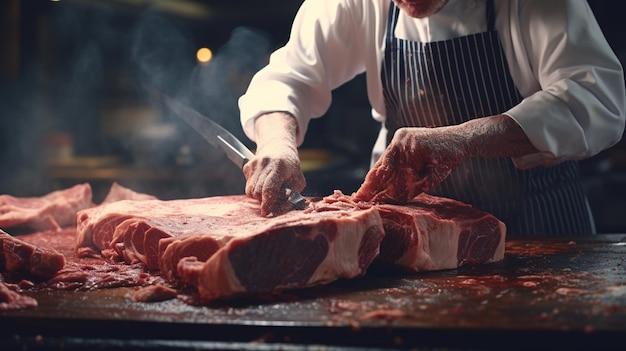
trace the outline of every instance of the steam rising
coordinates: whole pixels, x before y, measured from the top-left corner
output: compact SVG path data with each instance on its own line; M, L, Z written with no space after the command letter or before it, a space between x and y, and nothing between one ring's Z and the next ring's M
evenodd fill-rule
M251 28L240 27L233 30L227 43L218 49L213 60L206 64L196 64L195 59L195 52L198 45L193 45L186 33L172 23L153 13L147 13L138 23L133 33L131 62L137 86L141 89L146 86L156 88L174 97L215 121L251 146L244 134L239 121L238 98L244 93L253 74L265 64L270 50L269 40L264 34ZM166 142L160 141L162 149L149 154L155 156L165 156L165 163L182 165L186 162L192 163L202 169L208 177L208 181L203 184L186 184L194 188L190 192L193 196L230 193L243 193L244 179L240 169L236 168L226 157L223 151L210 146L204 139L176 116L172 115L156 98L145 92L146 97L162 114L161 127L174 129ZM146 134L144 129L134 136ZM140 136L140 143L146 143ZM212 180L211 175L215 176L217 180Z
M78 179L56 180L51 177L45 161L44 139L52 132L60 131L71 135L75 157L119 156L130 167L144 168L157 174L185 173L185 178L173 177L163 183L123 179L121 184L165 198L204 196L243 192L243 177L242 172L227 161L221 150L215 149L146 92L145 87L152 86L165 92L212 118L252 147L241 130L237 100L244 92L253 74L266 63L270 48L269 38L260 30L242 27L234 29L225 44L213 50L215 55L211 63L199 65L195 59L196 49L207 44L198 41L185 23L152 9L139 13L130 13L100 4L62 2L47 14L42 42L24 62L19 82L0 81L0 161L5 169L0 174L0 193L21 196L37 196L60 187L66 187L82 181ZM150 111L154 118L141 118L140 110ZM114 119L106 110L119 109ZM112 134L109 130L124 131Z

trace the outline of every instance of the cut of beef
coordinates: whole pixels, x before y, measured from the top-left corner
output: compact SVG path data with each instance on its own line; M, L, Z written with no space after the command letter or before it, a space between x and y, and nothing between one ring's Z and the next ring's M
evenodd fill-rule
M103 201L102 204L110 203L123 200L149 200L158 199L154 196L149 194L140 193L133 190L129 188L123 186L116 182L113 182L111 186L107 195Z
M87 183L75 185L71 188L55 191L41 197L14 197L10 195L0 195L0 227L6 230L10 228L28 229L37 231L50 230L59 230L63 227L76 225L76 212L92 206L92 191L91 186Z
M333 195L326 197L321 201L311 205L321 212L326 208L374 207L378 210L382 218L385 234L377 261L385 264L397 266L413 271L429 271L455 268L464 265L495 262L503 259L506 230L505 225L494 216L464 203L454 200L422 193L405 205L377 204L369 202L355 201L353 197L348 197L337 190Z
M10 235L0 229L0 272L6 272L11 275L23 276L40 280L46 280L54 276L60 270L65 266L65 257L54 249L39 247L29 244Z
M209 244L204 244L203 248L195 249L200 244L190 245L194 255L201 259L205 259L239 232L237 226L263 219L257 214L258 206L256 201L244 196L197 198L165 201L155 200L126 200L102 205L79 212L77 223L77 249L92 248L113 259L121 259L129 263L143 263L153 270L160 269L160 258L171 242L160 243L161 239L171 239L188 236L191 241L198 241L196 237L208 233L210 234ZM177 249L171 248L168 252L167 256L173 256L178 252L180 257L185 256L183 248ZM189 246L185 243L175 243L174 246ZM169 267L176 267L177 262L165 265ZM173 274L172 269L166 269L164 273ZM225 239L219 238L220 233Z
M464 265L488 263L503 260L506 231L505 224L490 214L458 201L422 193L410 202L404 205L380 204L376 205L383 219L386 236L381 244L380 262L396 265L416 271L425 271L456 268Z
M306 211L294 211L272 218L261 217L259 202L243 195L164 201L156 200L137 201L125 200L81 211L78 216L77 237L77 249L92 247L106 256L123 259L127 262L141 262L152 269L158 269L171 279L181 279L197 288L203 299L227 298L242 294L253 294L325 284L341 278L351 278L362 275L378 254L384 233L380 214L375 208L348 206L316 210L314 206Z

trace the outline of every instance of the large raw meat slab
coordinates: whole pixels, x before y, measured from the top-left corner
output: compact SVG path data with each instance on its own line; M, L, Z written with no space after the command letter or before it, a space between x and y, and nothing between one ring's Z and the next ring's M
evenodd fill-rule
M161 270L169 279L180 279L196 287L201 297L209 300L234 297L243 294L255 294L320 285L344 278L352 278L363 275L377 255L384 232L379 212L373 207L311 208L306 211L294 211L272 218L261 217L259 202L243 195L165 201L155 200L124 200L81 211L78 215L77 230L77 250L92 249L112 258L120 258L130 263L141 262L150 268Z
M15 228L22 230L38 231L49 230L61 230L61 228L75 225L77 211L87 208L92 206L92 190L89 183L84 183L65 189L55 191L40 197L16 197L9 195L0 195L0 228L4 229Z
M427 271L456 268L465 265L495 262L503 259L506 233L506 225L493 215L456 200L434 196L422 193L405 205L379 204L375 205L382 216L386 235L381 244L381 251L378 260L383 263L396 265L415 271Z

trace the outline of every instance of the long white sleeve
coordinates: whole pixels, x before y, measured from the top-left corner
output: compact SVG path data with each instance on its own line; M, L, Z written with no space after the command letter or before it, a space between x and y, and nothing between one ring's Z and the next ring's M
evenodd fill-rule
M578 0L553 0L549 1L534 0L511 2L509 10L510 18L514 18L509 31L503 30L502 34L505 39L510 35L507 57L518 58L513 63L519 68L510 70L525 100L505 113L517 121L533 143L542 153L514 159L518 167L527 168L539 165L549 165L567 160L588 158L617 143L621 138L624 129L626 97L622 66L606 41L586 1Z
M254 140L253 119L264 112L279 111L289 112L297 118L299 126L298 143L302 143L310 119L322 116L331 105L331 91L365 70L361 53L363 49L357 46L366 44L364 40L356 37L355 30L358 26L353 23L353 19L362 9L353 5L355 1L317 0L304 2L294 21L291 36L287 44L272 54L269 64L254 76L247 92L240 100L240 108L244 129L249 137Z

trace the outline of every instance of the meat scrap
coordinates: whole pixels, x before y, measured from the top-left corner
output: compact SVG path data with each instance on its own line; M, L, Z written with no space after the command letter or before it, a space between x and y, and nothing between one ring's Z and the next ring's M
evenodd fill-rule
M10 228L28 229L37 231L52 230L57 231L66 226L75 225L76 215L78 211L92 206L92 190L90 184L85 183L74 186L70 188L54 191L44 196L38 197L16 197L9 195L0 195L0 228L7 230Z
M60 270L65 266L65 256L51 248L40 247L29 244L0 230L0 272L5 272L9 274L23 276L39 280L46 280L52 278Z
M101 289L124 287L146 286L163 283L164 279L157 274L152 274L145 270L145 266L138 264L131 265L119 262L112 263L102 259L90 259L85 262L82 260L70 260L63 269L58 272L54 277L45 282L45 286L57 290L91 291Z
M0 275L0 311L18 310L28 308L33 308L38 306L38 302L34 298L20 294L19 292L12 289L8 285L4 283Z
M159 302L173 299L177 297L178 291L174 289L161 284L157 284L140 288L132 293L131 297L132 301L137 302Z
M154 270L159 270L170 279L180 279L197 288L201 298L209 300L227 298L243 294L255 294L320 285L341 279L363 275L378 253L383 234L382 219L375 208L346 208L329 211L294 211L272 218L261 217L259 202L244 195L192 199L170 200L119 201L80 211L77 224L77 250L88 247L130 263L139 262Z

